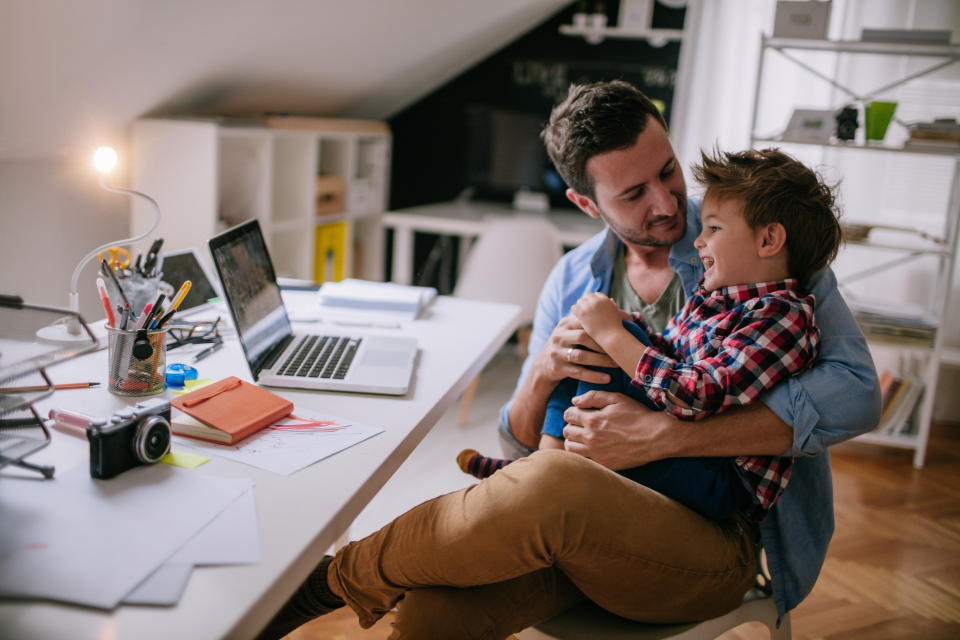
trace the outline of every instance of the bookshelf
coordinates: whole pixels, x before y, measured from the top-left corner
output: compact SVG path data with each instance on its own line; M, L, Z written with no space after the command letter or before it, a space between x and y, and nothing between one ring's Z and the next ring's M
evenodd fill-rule
M164 217L157 233L165 239L164 250L197 247L204 251L209 237L253 217L260 221L278 276L312 280L318 275L383 280L383 236L382 215L387 205L392 137L383 122L299 117L268 117L251 121L190 118L144 118L133 123L131 180L135 189L149 194L159 202ZM143 205L134 201L131 210L131 227L136 234L148 217L138 209Z
M889 154L907 163L933 157L949 166L953 177L941 186L948 194L946 209L939 218L943 225L934 233L922 233L908 226L860 225L845 240L848 247L882 256L878 263L860 272L840 277L841 292L850 280L895 270L912 261L924 260L932 263L933 276L926 285L927 303L923 305L909 304L904 300L887 298L879 305L850 304L875 356L884 354L897 363L896 371L882 370L881 375L895 377L897 384L885 394L885 410L880 424L874 431L860 436L858 440L914 451L913 464L919 469L924 463L940 366L960 364L960 348L945 344L945 326L956 263L960 214L960 145L933 145L899 144L882 141L840 140L833 136L815 141L787 132L772 134L760 130L765 58L774 53L780 54L796 72L811 74L831 86L833 92L828 100L836 101L825 112L835 112L848 103L860 104L893 95L892 91L908 83L960 61L960 46L875 42L785 39L762 36L751 130L751 146L781 146L788 150L814 147L840 154ZM796 55L797 51L812 51L834 56L831 68L838 70L862 55L880 56L892 70L898 68L888 59L893 56L926 60L926 65L866 93L855 91ZM893 174L890 179L904 178ZM879 295L890 296L886 290Z

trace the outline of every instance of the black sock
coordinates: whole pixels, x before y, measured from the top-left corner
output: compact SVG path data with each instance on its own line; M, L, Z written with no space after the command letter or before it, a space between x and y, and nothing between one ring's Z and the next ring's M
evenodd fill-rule
M327 570L333 557L326 555L293 595L258 636L258 640L270 640L281 638L300 626L319 616L344 606L345 602L330 591L327 582Z

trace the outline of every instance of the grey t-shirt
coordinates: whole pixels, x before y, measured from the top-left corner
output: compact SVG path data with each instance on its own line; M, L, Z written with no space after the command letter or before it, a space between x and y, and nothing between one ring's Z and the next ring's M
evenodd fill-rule
M627 277L625 262L625 246L621 243L618 248L614 264L609 295L617 304L621 308L630 312L640 312L651 329L658 333L662 333L671 318L679 312L686 300L680 277L675 273L664 291L654 303L648 304L639 297L631 286Z

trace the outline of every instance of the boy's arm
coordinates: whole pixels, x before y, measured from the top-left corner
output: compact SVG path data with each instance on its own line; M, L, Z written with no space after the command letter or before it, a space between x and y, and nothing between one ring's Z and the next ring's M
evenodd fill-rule
M736 321L736 326L726 334L714 355L690 363L682 362L651 349L645 349L636 367L633 384L643 390L649 398L677 417L688 420L701 419L732 406L752 404L760 394L808 365L816 354L818 335L809 303L780 296L765 296L750 303L749 307Z

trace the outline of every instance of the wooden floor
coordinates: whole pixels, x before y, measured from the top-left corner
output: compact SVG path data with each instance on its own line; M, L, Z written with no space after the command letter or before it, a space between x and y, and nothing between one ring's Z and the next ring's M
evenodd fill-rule
M819 580L810 596L792 614L794 639L884 639L919 638L930 639L960 639L960 425L935 424L924 469L912 468L912 453L849 442L831 449L835 492L836 531ZM287 637L293 640L333 639L337 640L386 639L390 632L390 616L368 631L360 630L353 615L342 610L308 624ZM724 640L750 640L768 637L765 629L756 622L724 634Z

